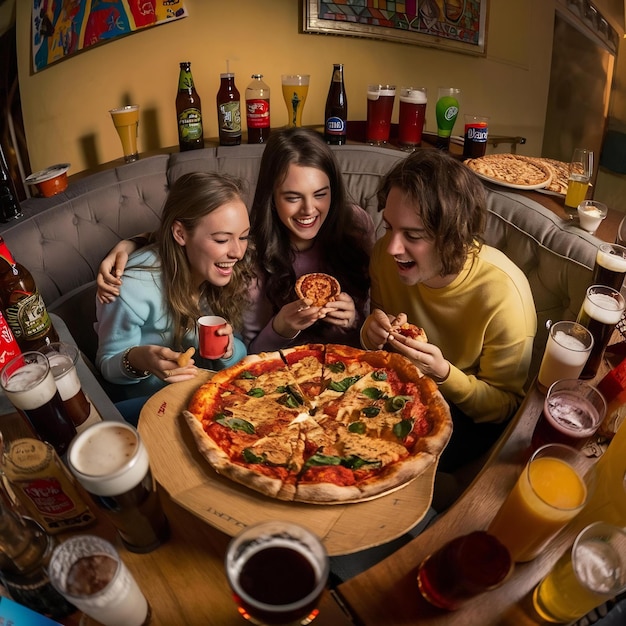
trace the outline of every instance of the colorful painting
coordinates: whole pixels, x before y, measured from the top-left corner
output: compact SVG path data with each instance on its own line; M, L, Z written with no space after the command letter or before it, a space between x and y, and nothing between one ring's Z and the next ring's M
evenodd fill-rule
M33 62L35 72L86 48L106 42L144 28L164 23L184 17L188 14L183 6L184 0L33 0L32 22Z
M485 32L487 0L337 0L333 2L318 0L304 0L303 32L339 34L374 38L443 48L473 54L485 54Z

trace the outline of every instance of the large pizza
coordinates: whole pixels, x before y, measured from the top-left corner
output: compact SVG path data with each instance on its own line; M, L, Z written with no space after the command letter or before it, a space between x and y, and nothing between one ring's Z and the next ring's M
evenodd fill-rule
M452 432L450 410L433 380L425 376L404 356L384 351L365 351L339 345L308 344L284 350L248 356L234 366L218 372L194 393L184 414L200 451L216 472L263 494L283 500L316 503L355 502L380 496L406 485L434 463L446 445Z

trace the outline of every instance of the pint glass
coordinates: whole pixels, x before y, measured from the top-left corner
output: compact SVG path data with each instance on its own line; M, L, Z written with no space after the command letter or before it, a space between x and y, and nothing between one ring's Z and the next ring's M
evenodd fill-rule
M169 525L162 510L149 464L148 453L135 428L126 423L114 421L102 421L89 427L77 436L70 447L67 458L69 468L82 486L110 519L128 550L135 552L150 552L169 538Z
M77 373L76 366L79 356L79 351L77 347L67 343L59 342L54 342L41 349L42 353L48 358L52 370L56 385L67 413L76 427L82 424L89 418L91 406L82 389L80 380Z
M587 379L595 376L602 361L603 355L615 327L624 312L626 302L620 292L613 288L602 285L592 285L587 290L585 298L576 321L590 331L594 338L594 343L590 355L580 376Z
M417 147L421 145L427 101L427 91L425 87L401 87L400 91L399 106L399 114L398 141L402 149L406 151L413 151Z
M382 85L368 85L367 90L367 111L366 134L366 142L375 145L384 145L389 141L392 113L395 97L396 89L394 85Z
M75 427L66 412L56 386L55 380L48 360L45 355L39 352L25 352L8 362L0 374L0 382L8 398L15 407L23 412L39 437L52 445L60 456L64 455L76 433Z
M626 247L616 244L604 243L599 245L596 257L593 274L591 280L592 284L604 285L610 287L619 291L623 284L626 273Z

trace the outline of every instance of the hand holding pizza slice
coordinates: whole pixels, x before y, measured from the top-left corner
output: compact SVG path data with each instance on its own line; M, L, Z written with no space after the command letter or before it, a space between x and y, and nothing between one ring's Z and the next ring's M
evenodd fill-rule
M311 301L311 306L318 307L323 307L329 302L335 301L341 292L341 287L336 278L324 273L310 273L300 276L297 280L295 286L296 295L301 299Z

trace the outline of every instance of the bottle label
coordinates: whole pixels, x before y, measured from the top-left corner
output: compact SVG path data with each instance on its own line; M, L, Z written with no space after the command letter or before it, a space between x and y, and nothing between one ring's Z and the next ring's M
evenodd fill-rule
M219 128L220 132L233 136L237 136L241 134L241 119L240 102L237 101L219 104L218 108Z
M346 125L345 120L335 116L332 117L329 117L326 121L325 129L327 134L332 135L346 135Z
M258 99L251 99L246 101L247 122L248 128L270 128L270 109L268 100Z
M29 340L33 340L46 334L51 326L51 321L43 300L38 291L28 295L5 309L6 319L16 339Z
M467 139L474 142L478 142L482 143L487 142L488 134L488 128L485 126L466 126L465 137Z
M194 84L191 72L189 71L181 70L179 77L179 90L190 90L194 88Z
M3 315L0 313L0 369L14 357L18 355L21 351L11 330Z
M203 137L203 131L201 111L196 108L189 108L182 111L178 118L178 124L179 136L184 142L189 141L194 141Z
M65 493L61 484L55 477L48 477L46 478L39 478L26 483L20 481L22 490L30 499L39 512L45 515L62 516L76 508L75 504L69 496Z

